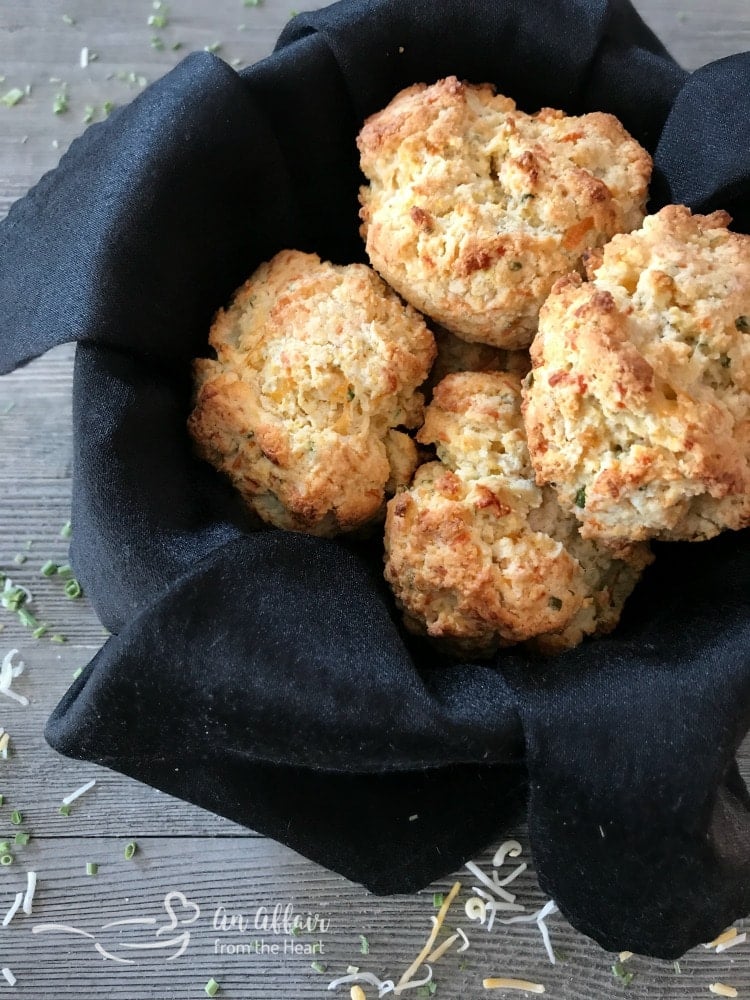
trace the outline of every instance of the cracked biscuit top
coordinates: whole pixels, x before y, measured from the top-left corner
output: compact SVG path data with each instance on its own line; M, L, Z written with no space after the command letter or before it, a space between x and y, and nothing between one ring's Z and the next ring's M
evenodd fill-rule
M430 86L419 84L400 92L385 109L367 119L358 138L362 170L370 183L360 190L362 230L371 264L406 300L462 338L512 349L528 346L535 332L540 307L555 280L579 266L583 252L606 243L615 233L631 231L642 222L652 159L613 116L599 112L572 118L549 108L528 116L488 84L470 85L450 76Z
M684 206L669 206L646 218L640 231L618 236L588 261L589 282L574 274L558 282L542 310L539 331L531 350L533 369L525 387L525 419L537 482L554 484L561 504L579 518L584 536L605 540L699 540L750 525L750 237L728 231L729 217L723 212L695 216Z
M282 528L326 536L356 528L382 515L385 496L410 479L418 460L414 442L403 429L416 427L422 420L423 399L417 388L427 375L435 354L434 340L419 313L399 299L369 267L359 264L339 266L321 261L317 256L287 249L259 267L215 319L208 338L217 360L199 359L194 363L195 405L187 424L200 455L228 476L248 504L263 520Z
M440 641L451 651L465 655L487 655L502 646L531 640L542 651L552 653L572 647L590 635L608 632L617 624L624 603L651 557L647 546L626 544L613 549L580 537L576 518L559 507L552 489L537 486L530 463L521 414L521 381L516 373L465 373L448 375L436 388L418 439L425 444L435 444L438 460L419 467L411 488L400 492L388 503L385 537L386 575L409 629Z

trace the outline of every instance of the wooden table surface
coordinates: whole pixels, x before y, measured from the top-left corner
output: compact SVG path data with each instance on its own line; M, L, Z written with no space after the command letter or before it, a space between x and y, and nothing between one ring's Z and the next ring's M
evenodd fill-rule
M66 559L66 543L58 532L69 516L72 444L70 418L72 349L63 347L0 382L0 568L33 591L35 606L69 638L64 646L33 640L8 612L1 612L3 650L19 646L29 667L14 685L31 700L28 708L2 698L0 723L10 734L10 757L0 761L0 839L15 835L11 810L23 812L22 828L33 835L27 846L11 846L15 859L0 875L0 918L25 885L28 869L39 873L33 915L18 914L0 933L0 966L12 969L19 994L35 999L73 997L126 999L202 997L210 976L221 984L220 997L260 1000L349 996L348 988L326 993L328 981L352 963L386 978L400 974L417 954L430 928L434 891L446 891L451 878L416 895L378 898L271 841L107 770L61 758L43 743L42 725L77 670L104 642L103 630L85 601L68 601L58 582L39 576L41 562ZM165 28L146 23L156 11L149 0L2 0L0 7L0 91L31 89L15 107L0 106L0 214L54 163L89 118L100 118L105 100L120 105L192 49L219 44L222 57L242 66L268 53L297 0L265 0L257 6L245 0L172 0ZM523 924L486 931L462 919L472 945L464 956L448 955L434 966L438 997L466 1000L486 995L481 982L486 975L507 975L544 983L549 996L566 1000L620 996L626 987L610 970L615 958L573 930L558 916L549 921L554 947L564 954L554 969L548 964L537 931ZM750 47L750 10L747 0L638 0L636 6L687 69ZM635 974L627 992L633 998L708 998L710 984L722 980L750 998L750 944L719 954L698 948L674 964L633 957L626 967ZM154 934L157 924L104 927L116 919L151 918L167 925L166 894L181 893L201 911L197 919L173 932L190 931L186 951ZM318 913L326 929L295 937L254 924L289 905L298 914ZM531 910L544 902L530 865L516 883L520 901ZM97 783L64 817L57 812L61 797L93 777ZM34 931L35 926L64 923L86 933ZM139 843L135 858L126 861L123 848L131 838ZM55 115L52 104L64 92L69 109ZM180 908L180 897L170 897L180 913L195 917L196 909ZM369 940L370 955L360 954L360 934ZM82 48L89 48L89 66L79 66ZM99 864L97 876L86 875L87 861ZM127 951L127 942L160 946ZM220 920L242 914L247 926ZM750 774L750 753L741 761L746 779ZM312 961L324 963L326 973L314 971ZM457 872L467 889L475 881ZM491 850L479 862L489 868ZM524 830L513 831L525 845Z

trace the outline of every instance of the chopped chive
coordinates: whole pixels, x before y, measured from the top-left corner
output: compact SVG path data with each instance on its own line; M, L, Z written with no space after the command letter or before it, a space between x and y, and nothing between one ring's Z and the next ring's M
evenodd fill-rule
M83 672L83 668L82 667L78 667L73 673L72 677L74 678L72 679L77 679L82 673Z
M27 832L19 831L15 836L15 844L21 846L26 846L30 840L30 836Z
M439 909L443 906L444 902L444 893L433 893L433 905L435 909Z
M204 47L204 51L214 54L218 53L222 48L222 43L219 41L214 41L214 42Z
M66 25L71 26L75 25L76 23L75 19L70 15L65 12L62 16L62 20Z
M458 966L459 971L465 971L468 967L468 963L466 959L462 959Z
M11 846L9 841L5 840L5 841L0 842L0 854L4 854L9 852Z
M50 577L54 575L58 572L59 566L54 562L49 560L40 567L40 574L45 577Z
M23 820L23 814L18 810L14 810L11 815L10 820L12 824L17 826L21 824Z
M98 864L94 862L86 862L86 874L90 876L94 876L98 874Z
M348 400L351 401L355 398L355 394L354 390L350 387L348 390L347 395Z
M64 589L66 596L70 599L79 599L82 595L82 589L78 581L74 577L66 582Z
M89 124L93 122L95 116L96 110L95 106L87 105L85 108L85 112L82 121L85 124Z
M510 271L517 271L523 268L522 261L514 260L509 262L508 266Z
M13 561L17 565L23 565L27 560L27 556L22 553L17 553L14 557Z
M183 43L179 40L174 42L171 46L172 51L178 51L183 47Z
M65 577L70 577L74 574L71 565L66 563L57 567L56 574Z
M59 814L66 817L70 816L71 810L71 806L68 804L62 804L59 808Z
M25 627L35 629L40 625L38 619L25 608L22 607L17 610L17 615L21 624Z
M18 88L12 88L3 95L0 99L0 103L8 107L13 107L19 103L23 98L25 96L23 91Z
M319 942L314 943L312 947L312 954L322 953L322 941L317 941Z
M60 115L66 113L69 109L69 99L67 93L63 90L56 94L53 101L53 113L56 115Z
M155 13L150 15L149 16L147 22L148 26L158 29L164 29L168 24L168 17L166 13Z
M253 7L257 7L261 5L261 0L243 0L243 6L248 8Z
M124 856L126 860L131 860L136 853L137 849L137 845L135 841L130 841L125 847L124 852Z
M102 109L105 117L108 117L111 113L114 110L115 106L112 102L107 100L103 104Z
M220 988L219 984L212 976L206 984L204 988L206 995L210 997L214 997L217 993Z
M38 639L42 637L46 634L49 629L48 623L41 623L33 630L32 634L33 638Z
M359 935L360 947L360 953L365 955L369 954L369 942L367 938L363 935Z
M50 636L50 642L57 644L64 644L67 640L65 636L58 633L56 633Z
M611 966L613 976L622 982L623 986L628 987L631 983L634 977L634 973L626 970L622 963L618 961Z
M291 932L294 937L298 936L302 933L302 929L299 925L295 924L292 928Z
M72 525L69 519L62 527L60 531L60 537L66 539L70 539L72 535Z
M574 501L575 505L580 508L584 508L586 503L586 494L585 487L581 487L576 492Z
M740 315L735 321L735 326L737 330L741 332L746 333L750 332L750 317L744 315Z
M556 611L560 611L563 606L562 600L555 596L551 596L548 601L548 605L552 610Z
M13 863L13 856L9 853L5 853L0 856L0 865L7 866Z
M163 51L165 46L163 40L158 36L152 36L150 43L151 47L157 51Z
M0 794L0 805L1 807L4 803L4 796L1 792Z
M322 963L318 961L311 962L311 968L315 971L322 974L326 972L327 966Z

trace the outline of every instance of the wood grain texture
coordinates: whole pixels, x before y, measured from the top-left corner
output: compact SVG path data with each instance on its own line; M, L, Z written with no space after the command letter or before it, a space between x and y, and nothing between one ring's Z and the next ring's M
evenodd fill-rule
M17 915L9 927L0 929L0 961L18 976L17 991L35 1000L79 996L117 1000L203 997L203 984L213 975L221 984L220 997L265 1000L330 997L325 985L353 962L382 976L399 974L416 955L429 930L433 891L379 899L268 839L106 770L59 757L43 742L43 724L77 669L93 655L106 636L86 601L69 602L56 581L40 577L39 566L48 558L64 560L67 546L58 531L69 515L72 448L69 410L73 349L65 346L0 381L0 569L32 590L37 613L69 637L62 647L35 640L8 613L0 611L3 650L18 646L29 668L15 686L32 699L28 709L2 699L0 722L11 734L11 757L0 763L0 839L15 835L9 811L20 808L32 841L13 850L15 863L0 870L0 917L25 884L25 871L33 866L40 878L33 916ZM141 90L140 77L156 79L189 50L221 41L223 57L247 63L266 55L298 0L268 0L254 8L238 0L171 0L168 26L160 31L147 24L151 0L5 0L0 7L0 92L30 84L32 93L13 108L0 107L0 216L48 169L82 128L88 104L100 119L104 101L127 102ZM613 958L555 917L548 922L554 943L566 956L554 969L547 963L537 931L524 924L487 931L471 925L458 905L449 922L461 924L472 941L462 969L452 953L435 965L438 998L469 1000L485 996L480 979L493 973L544 982L548 995L563 1000L597 1000L612 996L700 1000L715 980L731 983L750 998L750 947L745 945L719 956L698 947L681 961L679 975L672 964L635 958L627 966L636 976L627 991L611 974ZM745 0L635 0L637 8L688 69L750 46L750 17ZM182 892L201 908L184 955L168 961L165 948L139 952L134 966L106 960L94 950L94 939L116 957L128 956L126 935L102 925L131 916L165 921L164 898L169 891ZM331 924L324 934L294 936L264 932L253 926L258 908L292 905L295 913L318 913ZM248 934L214 929L212 920L218 906L248 918ZM56 811L61 797L94 775L98 783L64 818ZM543 902L531 868L516 882L520 901L532 910ZM321 940L326 975L311 970L312 956L283 950ZM36 923L64 922L95 936L31 932ZM65 88L70 110L53 115L53 99ZM258 955L246 947L259 939L281 950ZM131 837L139 842L137 857L126 862L122 848ZM85 70L78 63L83 45L99 55ZM745 777L750 779L750 747L746 744L740 763ZM129 942L144 943L152 927L144 925ZM359 933L368 936L370 956L359 954ZM101 865L97 877L84 874L87 860ZM150 47L153 36L163 37L164 50ZM16 552L28 556L21 567L12 562ZM447 890L450 879L433 888ZM480 862L489 868L490 852Z

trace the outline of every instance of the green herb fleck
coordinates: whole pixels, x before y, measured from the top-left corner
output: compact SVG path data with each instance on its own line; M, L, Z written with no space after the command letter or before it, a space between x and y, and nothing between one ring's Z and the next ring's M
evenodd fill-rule
M4 803L4 796L1 792L0 794L0 805L1 807Z
M10 820L12 824L17 826L21 824L23 820L23 814L18 810L14 810L11 815Z
M581 487L576 492L574 501L575 505L579 508L584 508L586 503L586 494L585 487Z
M567 961L568 957L568 953L561 949L553 948L553 953L557 961L562 962Z
M66 582L64 589L66 596L70 599L79 599L82 595L82 589L79 582L74 578Z
M319 942L314 943L312 947L312 954L322 953L322 942L318 941Z
M98 874L98 864L94 862L86 862L86 874L90 876L94 876Z
M74 680L81 676L83 669L82 667L79 667L74 671L72 676Z
M289 15L289 19L295 18L300 13L296 10L291 10Z
M248 8L253 7L257 7L261 5L261 0L243 0L243 6Z
M71 804L62 804L59 808L59 814L66 817L70 816L71 810Z
M19 831L15 836L14 841L16 845L21 846L26 846L29 842L30 836L27 832Z
M459 963L458 967L459 971L465 971L468 967L468 963L466 959L462 959Z
M64 644L67 640L65 636L58 633L56 633L50 636L50 642L57 644Z
M104 102L102 107L105 117L108 117L114 109L115 105L110 101L108 100Z
M292 928L291 932L293 936L297 937L297 936L301 935L302 931L302 929L299 925L295 924Z
M17 612L18 619L23 626L27 628L36 629L39 627L39 620L25 608L21 607Z
M219 41L214 41L214 42L204 47L204 51L214 54L218 53L222 48L222 43Z
M549 608L555 611L561 611L563 604L562 600L555 596L551 596L548 601Z
M216 996L217 993L220 988L219 984L213 977L205 984L204 990L207 996L212 997Z
M5 840L5 841L0 842L0 854L4 854L9 852L11 846L9 841Z
M439 910L443 906L444 900L444 893L433 893L433 904L434 908Z
M311 962L311 968L315 971L322 974L326 972L327 966L322 963L318 961Z
M364 955L369 954L369 942L367 938L363 935L359 935L360 947L360 953Z
M5 853L0 856L0 865L7 866L13 863L13 856L9 853Z
M183 47L183 43L180 41L175 41L171 46L172 51L178 51Z
M723 368L727 368L731 365L731 361L730 357L726 354L720 354L719 359L720 363Z
M75 19L69 14L66 13L62 15L62 19L65 24L69 26L74 26L76 23Z
M24 98L24 92L18 88L12 88L3 95L0 99L0 103L8 107L12 107L18 104Z
M124 856L126 860L131 860L135 855L137 851L137 845L135 841L130 841L125 847L124 852Z
M355 396L355 391L351 388L349 388L347 393L347 397L349 401L350 401L354 400Z
M69 519L62 527L60 531L60 537L64 539L70 539L72 536L72 524Z
M48 623L41 623L33 630L32 635L34 639L38 639L43 637L49 629Z
M66 563L57 567L56 571L57 575L59 575L65 578L73 577L73 570L71 565Z
M522 267L522 261L514 260L509 262L508 266L510 271L519 271Z
M27 560L27 556L22 553L17 553L14 557L13 561L17 565L23 565Z
M158 29L164 29L168 24L168 17L166 12L156 13L149 15L147 22L148 26Z
M49 560L40 567L40 574L45 577L49 577L53 576L57 573L59 566L54 562Z
M55 95L53 102L53 114L60 115L66 113L69 109L69 100L66 91L62 90Z
M750 332L750 317L744 315L740 315L735 321L735 326L737 330L741 332L746 333Z
M625 969L624 965L618 961L611 967L613 976L621 981L624 987L628 987L631 983L635 974Z
M165 46L163 40L158 36L151 36L150 44L153 49L157 51L163 51Z

